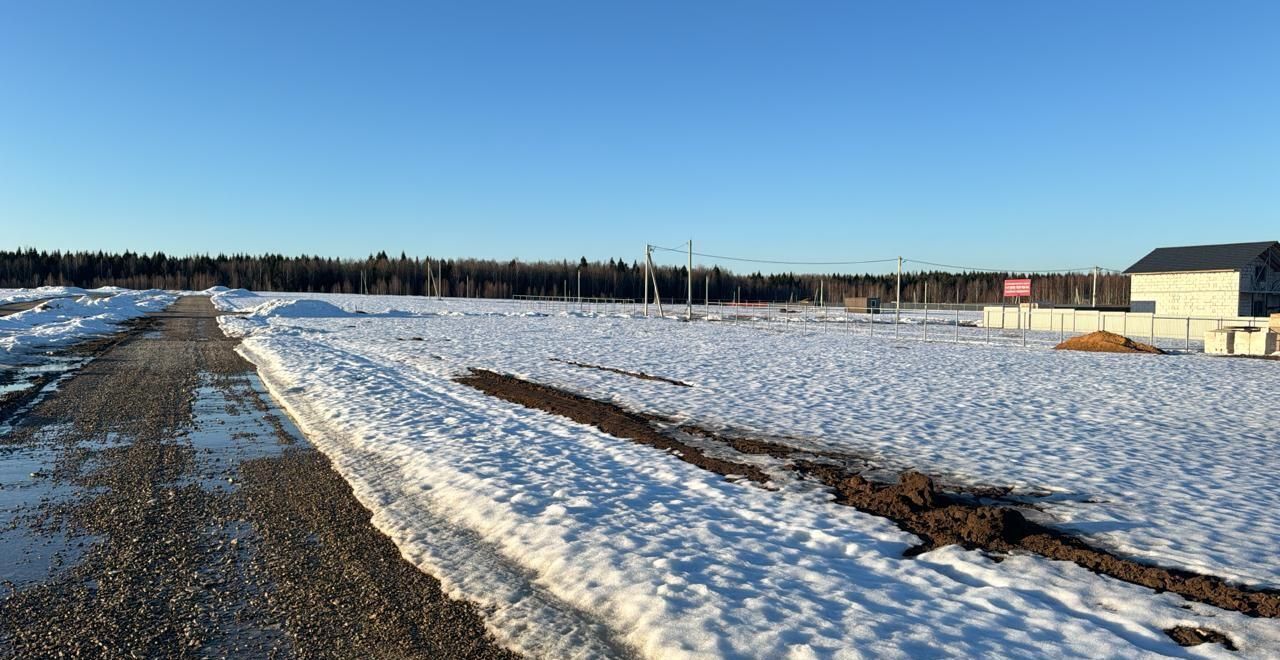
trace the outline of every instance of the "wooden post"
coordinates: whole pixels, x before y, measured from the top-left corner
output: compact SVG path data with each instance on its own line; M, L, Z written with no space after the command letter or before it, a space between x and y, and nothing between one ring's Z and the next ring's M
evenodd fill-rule
M1027 322L1022 329L1022 344L1025 349L1027 342L1027 332L1028 328L1031 324L1032 320L1031 316L1032 312L1031 300L1033 300L1033 296L1029 293L1027 297L1028 299L1028 307L1027 305L1028 317ZM1021 317L1020 313L1018 317Z
M924 311L922 327L922 335L923 341L928 341L928 282L926 281L923 286L923 295Z
M960 290L959 285L957 282L956 297L956 323L955 328L954 343L958 343L959 339L960 327Z
M649 279L649 255L652 247L646 244L644 258L644 315L647 319L649 316L649 288L650 284Z
M705 314L709 320L709 273L704 276L704 302Z
M688 244L687 282L687 306L686 321L691 321L692 317L692 239L689 239Z
M652 265L651 258L651 249L647 259L648 267L648 271L652 279L653 292L658 314L660 318L663 316L661 297L656 278L656 268Z
M1093 269L1091 302L1091 307L1097 308L1097 293L1098 275L1099 267L1095 266Z
M897 327L900 320L901 294L901 282L903 258L898 256L897 271L896 298L895 301L895 338L897 337L898 331Z

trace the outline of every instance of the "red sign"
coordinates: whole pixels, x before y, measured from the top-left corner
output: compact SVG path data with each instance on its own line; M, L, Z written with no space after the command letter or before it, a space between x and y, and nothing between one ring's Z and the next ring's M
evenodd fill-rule
M1004 297L1031 297L1031 279L1008 279L1004 281Z

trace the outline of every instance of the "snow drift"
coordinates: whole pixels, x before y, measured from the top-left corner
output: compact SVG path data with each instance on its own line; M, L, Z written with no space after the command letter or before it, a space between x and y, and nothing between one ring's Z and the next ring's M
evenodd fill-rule
M50 299L31 309L0 318L0 355L13 358L29 352L67 345L91 336L114 332L117 324L150 312L163 310L176 299L175 295L157 290L129 291L100 297L82 296Z

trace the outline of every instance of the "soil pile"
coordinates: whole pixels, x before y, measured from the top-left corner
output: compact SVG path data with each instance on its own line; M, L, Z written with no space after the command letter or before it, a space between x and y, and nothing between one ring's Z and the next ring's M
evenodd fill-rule
M1089 334L1071 338L1057 345L1055 350L1070 350L1092 352L1164 354L1163 350L1150 345L1134 341L1121 335L1105 331L1097 331Z

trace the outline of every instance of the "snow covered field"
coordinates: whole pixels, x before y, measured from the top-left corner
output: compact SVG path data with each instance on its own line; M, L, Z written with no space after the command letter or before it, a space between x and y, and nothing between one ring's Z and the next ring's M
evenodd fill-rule
M163 309L173 302L175 294L156 290L130 291L112 287L90 290L62 287L45 287L38 289L0 290L0 305L51 298L37 307L0 317L0 363L24 362L30 353L66 345L88 337L113 332L117 324L149 312Z
M1176 625L1205 626L1228 633L1248 656L1280 655L1280 626L1101 577L1070 564L1017 555L997 561L953 546L903 560L914 539L887 521L836 505L806 483L782 483L776 492L726 481L674 458L554 416L497 400L450 380L474 367L487 368L705 426L870 456L888 471L912 467L961 483L1013 486L1039 503L1043 520L1127 556L1258 585L1280 585L1274 548L1280 533L1280 465L1273 411L1280 389L1274 363L1181 356L1102 355L912 342L828 332L774 332L724 323L682 323L620 314L538 313L516 303L362 296L246 296L231 292L214 297L222 309L251 309L275 299L251 316L222 318L225 331L245 337L242 349L312 440L331 458L403 553L459 595L481 604L497 636L532 653L593 656L626 647L648 657L1195 656L1228 655L1219 645L1179 648L1161 630ZM551 358L645 372L692 383L688 388L557 362Z

